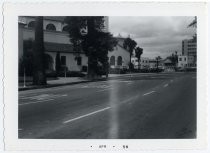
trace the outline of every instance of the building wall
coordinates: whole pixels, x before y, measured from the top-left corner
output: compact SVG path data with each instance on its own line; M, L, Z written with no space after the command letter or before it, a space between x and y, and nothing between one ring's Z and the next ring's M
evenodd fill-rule
M143 57L141 57L140 66L141 64L141 69L148 69L150 67L149 58Z
M75 55L71 53L72 54L68 53L60 53L60 57L62 56L66 56L66 65L68 69L68 70L73 71L80 71L82 70L82 66L87 66L88 64L88 60L87 56L83 55L85 54L80 54L81 59L82 57L81 61L81 65L77 65L77 61L75 59L76 56ZM53 70L57 69L55 68L56 64L55 65L56 61L56 54L58 53L54 52L45 52L48 54L53 58Z
M149 68L152 69L157 67L157 63L156 60L152 59L150 59L149 62Z
M186 68L189 67L196 67L195 59L194 56L184 56L180 55L179 57L178 55L178 67Z
M68 33L64 32L47 31L46 31L44 31L44 41L47 42L59 43L66 44L70 44L70 40L68 36ZM34 40L35 38L35 33L33 29L26 28L22 28L23 36L23 40L27 40L30 39Z
M182 43L182 55L189 56L196 56L197 54L197 42L190 39L189 40L187 39L188 40L183 40Z
M130 58L129 52L123 48L118 45L117 45L113 51L110 51L108 52L109 62L110 63L111 56L114 56L115 58L115 64L112 66L110 67L114 68L118 67L117 64L118 55L119 56L123 57L122 58L122 67L127 67L127 69L130 61L129 57Z

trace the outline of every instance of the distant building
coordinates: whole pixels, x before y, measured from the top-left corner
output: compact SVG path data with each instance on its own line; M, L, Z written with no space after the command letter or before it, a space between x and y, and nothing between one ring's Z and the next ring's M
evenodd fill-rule
M140 66L140 69L149 69L150 65L149 61L150 59L146 57L141 57L139 64L138 62L138 58L133 56L131 59L131 61L133 64L135 69L138 69Z
M153 69L157 68L157 61L154 59L149 59L149 69Z
M175 71L175 69L176 65L170 60L172 59L166 58L167 59L163 60L163 67L165 68L163 68L165 72L170 72Z
M149 62L149 58L145 57L141 57L141 59L140 63L141 69L148 69L150 66Z
M186 39L182 41L182 55L187 56L192 56L196 57L197 55L197 44L196 40L192 39Z
M131 62L134 66L134 69L138 69L139 63L138 62L138 58L134 56L131 57Z
M181 54L178 58L178 67L186 68L187 67L196 67L197 65L197 43L196 39L186 39L182 41L182 56Z
M178 67L183 68L196 67L196 64L194 56L189 56L182 55L178 56Z

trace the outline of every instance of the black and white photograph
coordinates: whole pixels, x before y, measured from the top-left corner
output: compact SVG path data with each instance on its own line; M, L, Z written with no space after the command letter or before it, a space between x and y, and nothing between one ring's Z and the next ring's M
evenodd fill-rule
M22 139L196 139L196 82L197 60L197 17L193 16L171 17L173 16L147 17L139 17L133 16L129 17L105 16L18 16L18 45L19 49L18 64L18 137Z
M206 3L133 3L129 2L121 3L76 3L61 3L5 3L3 15L4 19L4 79L4 105L3 109L4 119L4 140L5 150L12 151L133 151L184 150L197 150L206 148L208 142L207 138L208 92L208 48Z

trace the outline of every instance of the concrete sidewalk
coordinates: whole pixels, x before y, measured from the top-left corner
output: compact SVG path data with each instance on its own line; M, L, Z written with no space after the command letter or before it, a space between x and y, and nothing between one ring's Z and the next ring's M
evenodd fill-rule
M23 83L20 83L19 85L19 89L18 89L19 91L35 89L43 88L47 88L59 86L75 84L82 83L93 82L98 81L102 81L106 80L106 77L104 76L101 77L103 78L92 80L90 80L84 77L85 78L77 77L59 77L58 79L54 80L49 80L47 81L47 85L39 86L30 85L33 83L27 83L25 87L24 88ZM147 75L150 73L130 73L132 74L128 73L130 74L109 74L108 78L111 78L123 76L132 76L141 74L142 75Z
M25 87L24 88L23 83L19 84L18 90L20 91L27 90L37 89L46 88L55 87L59 86L70 85L82 83L92 82L99 81L103 81L107 79L104 77L103 77L99 79L90 80L84 77L85 78L77 77L59 77L58 79L54 80L49 80L47 81L47 85L38 86L32 85L32 81L31 83L27 83Z

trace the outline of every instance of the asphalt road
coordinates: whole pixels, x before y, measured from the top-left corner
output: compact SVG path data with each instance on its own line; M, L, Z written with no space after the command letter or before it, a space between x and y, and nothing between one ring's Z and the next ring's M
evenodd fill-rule
M64 139L157 139L196 138L196 73L161 73L159 74L139 74L116 77L106 81L95 82L51 88L22 91L19 92L19 130L18 128L19 138Z

